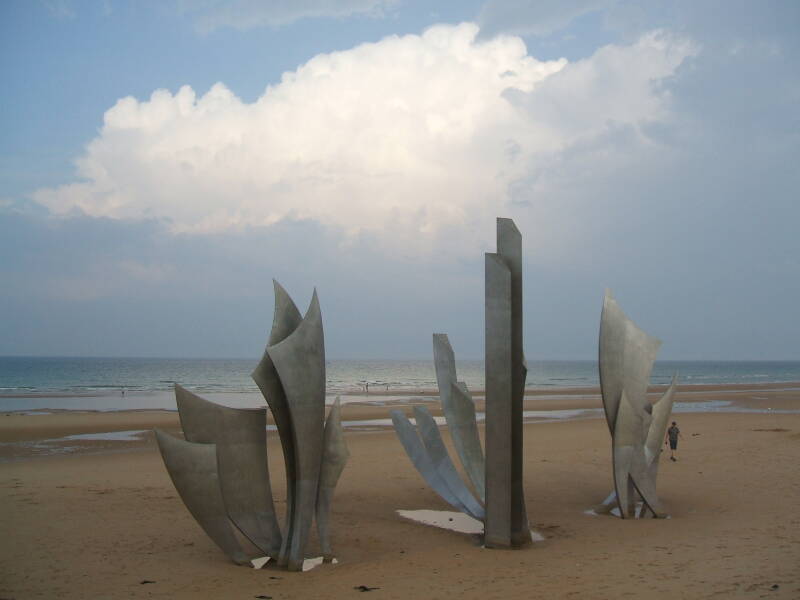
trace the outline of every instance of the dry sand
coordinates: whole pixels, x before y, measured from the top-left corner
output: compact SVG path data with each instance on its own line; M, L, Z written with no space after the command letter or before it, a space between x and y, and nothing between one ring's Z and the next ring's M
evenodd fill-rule
M341 563L302 573L236 567L212 544L184 508L165 471L151 434L131 442L89 441L42 444L42 440L89 432L148 429L153 426L179 431L175 413L134 411L115 413L66 413L0 416L0 576L0 599L55 598L361 598L358 586L372 587L366 598L428 599L441 598L800 598L800 414L675 414L683 435L678 463L662 459L658 489L672 519L635 521L584 514L612 490L609 435L603 418L551 423L530 423L525 426L525 490L531 525L547 538L524 550L483 550L472 537L403 520L395 509L450 509L421 481L391 430L345 433L352 456L340 482L334 504L333 541ZM680 400L729 399L746 408L800 409L800 385L735 387L723 386L685 389ZM583 390L561 399L528 397L526 409L599 408L596 393ZM283 509L284 488L279 443L271 434L269 448L273 482L279 510ZM388 407L345 405L344 419L386 418ZM52 455L53 449L71 450L71 455Z

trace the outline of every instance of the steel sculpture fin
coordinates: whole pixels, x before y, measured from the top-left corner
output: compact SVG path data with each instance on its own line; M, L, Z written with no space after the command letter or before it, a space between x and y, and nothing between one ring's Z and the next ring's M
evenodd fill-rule
M441 476L433 463L414 426L402 411L394 409L390 413L397 436L404 448L412 463L431 489L435 492L446 502L458 511L468 513L463 503L455 496Z
M341 420L341 406L340 399L338 395L330 410L325 424L322 463L316 509L316 520L321 549L325 561L331 561L334 557L331 546L329 527L331 504L335 488L350 455L345 440Z
M304 554L315 509L321 464L324 431L325 369L324 337L319 301L315 290L308 310L302 321L292 333L282 341L267 347L267 353L273 362L285 392L292 424L292 440L295 452L295 469L296 483L293 500L294 506L288 556L288 570L302 571Z
M278 560L279 566L287 566L289 547L292 537L292 528L294 521L294 489L296 485L295 454L291 416L283 387L271 357L265 348L263 356L251 376L267 401L278 431L284 458L287 496L286 503L287 508L286 513L283 542ZM277 281L273 279L274 295L274 308L273 323L267 344L267 348L284 340L297 328L302 320L302 316L288 293Z
M217 438L219 406L191 392L178 384L174 384L174 389L180 422L186 441L197 443L215 443Z
M617 492L617 500L621 517L635 516L631 513L631 507L635 505L635 496L632 492L632 484L630 476L637 444L639 431L642 427L641 418L628 400L625 392L623 389L616 416L615 433L613 440L613 463L615 487Z
M677 373L672 379L669 387L658 401L652 405L652 421L647 436L645 447L646 457L648 466L655 466L657 472L657 465L672 410L677 383Z
M434 466L453 494L465 508L467 514L480 521L485 520L485 512L483 507L466 487L455 468L444 444L438 426L426 406L414 406L413 408L418 430L423 443Z
M454 354L447 335L443 334L433 334L433 353L438 387L443 410L452 441L464 469L481 502L485 501L485 464L483 452L478 432L474 403L465 385L457 380Z
M646 394L653 363L661 343L658 339L648 335L626 316L612 296L610 290L606 290L601 318L599 350L599 365L601 390L605 412L610 431L613 436L619 402L624 389L632 405L643 408L647 401Z
M155 428L154 433L167 470L179 495L192 515L215 544L236 564L247 564L251 561L244 552L234 534L233 528L228 518L218 481L216 446L213 444L188 442L174 437Z
M230 519L249 540L267 555L277 559L281 544L281 534L274 506L268 469L266 445L266 409L242 409L224 406L209 401L176 384L175 391L181 421L187 441L201 443L214 443L216 447L220 490Z

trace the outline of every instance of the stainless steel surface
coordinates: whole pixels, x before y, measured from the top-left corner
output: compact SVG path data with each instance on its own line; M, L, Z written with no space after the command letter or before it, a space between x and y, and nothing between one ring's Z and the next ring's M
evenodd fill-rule
M451 438L462 465L480 501L485 502L485 461L478 431L474 401L467 390L466 385L457 381L457 377L454 353L446 334L433 334L433 348L435 369L441 403Z
M511 408L512 413L511 430L511 542L514 547L532 542L526 510L524 495L523 468L523 437L524 433L522 415L524 391L527 370L523 347L523 293L522 270L522 237L513 220L506 218L498 218L496 227L497 243L497 253L503 258L509 269L511 281L510 291L511 297L511 365L512 385Z
M512 344L511 272L500 255L487 253L485 257L485 419L486 454L485 463L486 502L485 543L487 547L511 547L512 427Z
M414 406L413 408L419 434L435 469L453 494L465 508L465 512L474 518L483 521L485 517L485 512L483 507L472 494L461 479L452 462L442 439L440 431L434 419L426 407L422 406Z
M325 425L324 434L322 463L316 509L316 520L321 549L325 561L330 561L334 558L330 538L330 516L331 504L335 488L347 462L350 455L344 438L341 420L341 406L340 399L338 396L329 412Z
M155 434L158 445L167 470L182 500L192 515L215 544L236 564L249 564L249 557L245 554L236 538L230 521L227 515L218 480L216 445L206 443L194 443L182 440L156 429Z
M665 515L657 494L656 483L659 456L674 398L676 379L659 401L651 405L647 397L647 389L653 364L661 342L645 333L628 318L607 290L605 295L601 320L599 347L599 363L601 390L606 417L612 439L613 470L617 502L622 518L634 518L637 495L645 502L640 517L648 511L658 518Z
M223 406L209 401L176 384L175 393L181 421L187 441L216 444L219 483L228 516L244 535L268 556L277 558L281 544L281 534L274 507L268 469L266 445L266 409L242 409Z
M427 450L420 439L416 429L402 411L394 409L390 413L396 433L407 454L417 470L429 486L446 502L456 509L462 512L468 512L462 502L455 496L441 476L431 459Z
M287 491L285 525L282 545L278 560L278 566L287 566L295 512L294 491L296 486L295 453L291 415L283 386L267 349L285 339L297 328L302 320L300 312L287 292L277 281L273 279L274 297L274 307L273 322L266 349L259 363L251 375L268 404L277 428L283 452Z
M292 438L294 447L296 481L293 498L294 507L288 555L288 569L302 571L304 554L315 509L321 464L324 429L325 369L324 337L318 297L315 290L308 310L302 321L290 335L280 342L266 349L274 364L286 395L292 426Z

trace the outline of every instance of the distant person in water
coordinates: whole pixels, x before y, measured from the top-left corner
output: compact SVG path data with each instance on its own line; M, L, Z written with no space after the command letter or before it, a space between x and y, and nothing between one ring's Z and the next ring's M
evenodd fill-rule
M677 461L675 454L677 450L678 439L681 438L682 439L679 428L677 427L677 423L673 421L671 427L667 430L666 434L665 445L668 443L670 447L670 460Z

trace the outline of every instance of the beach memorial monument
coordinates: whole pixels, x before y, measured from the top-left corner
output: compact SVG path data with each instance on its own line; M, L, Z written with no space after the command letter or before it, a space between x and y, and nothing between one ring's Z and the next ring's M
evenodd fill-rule
M666 516L656 491L659 458L674 400L677 378L675 374L669 387L658 401L651 404L646 395L652 369L661 341L647 334L628 318L611 295L611 291L606 290L602 309L599 342L599 371L603 406L612 441L612 458L615 490L594 510L598 513L608 513L617 508L622 518L643 518L649 511L655 519ZM642 509L637 513L637 500L641 496Z
M349 457L343 434L338 397L325 418L325 359L323 330L319 301L315 290L307 313L302 317L288 293L274 280L275 306L273 323L266 349L252 376L264 396L271 411L281 440L287 481L286 519L282 533L274 506L267 463L266 428L266 408L233 408L210 402L175 384L176 400L185 441L156 429L156 438L168 472L187 508L213 541L237 564L262 564L247 554L236 537L234 527L268 559L289 570L301 571L305 560L311 525L315 519L324 562L334 561L330 538L330 509L335 487Z
M433 334L434 363L442 408L455 449L472 490L461 479L443 443L439 429L426 407L414 406L416 428L401 410L393 410L391 414L396 433L410 459L428 485L450 505L484 523L484 543L487 548L506 548L524 546L532 541L524 501L522 459L522 405L527 368L522 347L522 264L521 235L511 219L497 218L497 252L485 254L485 286L486 452L481 448L474 402L465 384L457 379L454 354L446 334Z

